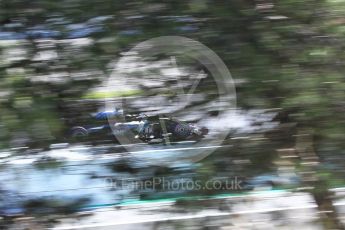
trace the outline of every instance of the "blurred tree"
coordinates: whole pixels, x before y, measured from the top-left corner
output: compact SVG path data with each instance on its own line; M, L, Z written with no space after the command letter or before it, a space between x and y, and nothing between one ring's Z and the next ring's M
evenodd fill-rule
M246 83L238 87L239 107L244 108L282 108L278 118L281 123L296 123L298 128L310 130L316 154L326 159L329 155L336 156L336 164L344 164L343 156L345 139L344 68L344 43L345 29L343 15L345 8L343 1L316 0L303 1L299 0L273 1L267 0L237 0L224 2L204 0L177 1L173 0L163 1L148 0L142 1L120 1L106 0L88 1L76 0L72 1L32 0L0 0L0 96L0 147L5 147L9 143L13 146L20 146L30 143L39 143L43 145L63 136L64 125L63 118L76 114L82 109L78 106L66 108L66 103L79 100L88 88L105 79L109 72L107 65L123 51L128 49L139 41L162 35L179 35L189 37L205 44L216 52L228 66L236 79L245 79ZM266 151L257 147L250 150L259 152ZM280 144L285 146L288 140L281 140ZM270 147L269 153L275 145L266 145Z

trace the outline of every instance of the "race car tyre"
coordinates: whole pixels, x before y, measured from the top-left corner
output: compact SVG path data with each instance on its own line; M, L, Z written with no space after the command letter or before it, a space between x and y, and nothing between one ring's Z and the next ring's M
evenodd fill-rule
M83 127L74 127L73 129L72 127L71 136L74 138L80 138L87 137L88 135L88 131Z

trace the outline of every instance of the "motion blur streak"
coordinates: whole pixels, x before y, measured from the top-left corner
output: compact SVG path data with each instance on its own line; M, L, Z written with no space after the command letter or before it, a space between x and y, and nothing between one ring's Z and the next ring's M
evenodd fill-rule
M153 0L96 0L92 1L72 0L0 0L0 229L177 229L344 229L345 218L345 101L345 45L345 0L253 0L214 1L208 0L163 1ZM235 178L241 186L225 186ZM152 183L157 180L164 181L170 185Z

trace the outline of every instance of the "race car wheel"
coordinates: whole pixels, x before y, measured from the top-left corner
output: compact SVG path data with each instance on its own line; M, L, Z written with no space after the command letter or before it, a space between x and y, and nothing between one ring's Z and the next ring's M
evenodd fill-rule
M81 127L75 127L73 128L72 129L71 136L74 138L84 138L88 136L88 132L85 128Z

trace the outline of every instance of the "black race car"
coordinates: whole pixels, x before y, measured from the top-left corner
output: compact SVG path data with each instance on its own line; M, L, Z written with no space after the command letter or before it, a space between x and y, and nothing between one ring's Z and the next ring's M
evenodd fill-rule
M123 116L123 112L119 111L112 111L110 112L99 112L94 116L94 120L98 121L97 125L75 126L70 131L70 136L75 139L85 139L116 138L116 135L121 135L121 133L130 131L136 138L148 143L159 143L167 141L199 140L203 138L208 133L208 129L205 127L198 127L196 124L188 123L172 118L161 116L147 116L142 114L134 115L126 115L126 122L116 122L112 128L107 118L119 116Z

